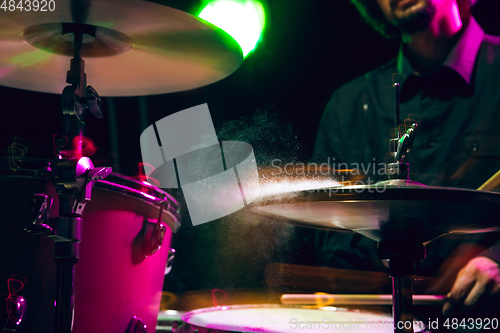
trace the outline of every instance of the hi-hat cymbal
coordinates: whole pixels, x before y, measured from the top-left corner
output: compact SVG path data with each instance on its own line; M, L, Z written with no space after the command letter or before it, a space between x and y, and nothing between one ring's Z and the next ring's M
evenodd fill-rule
M29 90L59 94L67 84L66 76L73 53L72 33L67 33L79 28L86 33L81 53L84 60L88 84L94 86L101 96L126 96L149 95L181 91L200 87L217 81L233 73L243 63L241 49L235 40L222 30L190 14L165 6L138 0L92 0L84 24L74 24L69 0L53 2L42 11L23 11L17 10L3 14L0 18L0 85Z
M312 189L295 191L275 192L269 191L252 203L251 211L273 218L279 218L306 226L334 230L355 231L377 241L392 241L413 240L423 243L448 233L470 233L500 231L498 217L500 213L500 193L463 189L426 186L417 183L389 181L374 185L359 185Z

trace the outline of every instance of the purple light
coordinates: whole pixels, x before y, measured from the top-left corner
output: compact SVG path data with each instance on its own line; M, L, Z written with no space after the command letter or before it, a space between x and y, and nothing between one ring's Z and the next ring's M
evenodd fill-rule
M12 71L13 73L14 67L12 66L10 67L6 67L2 69L0 69L0 78L5 76L11 73Z

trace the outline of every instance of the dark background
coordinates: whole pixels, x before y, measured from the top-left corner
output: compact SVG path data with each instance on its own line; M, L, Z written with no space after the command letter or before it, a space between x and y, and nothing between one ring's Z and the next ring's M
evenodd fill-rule
M265 0L267 19L265 32L256 50L245 59L242 65L232 76L208 86L190 91L145 97L141 100L137 97L103 98L104 119L98 120L91 117L87 120L86 135L94 141L99 150L93 158L96 164L113 165L114 170L128 176L136 176L141 160L139 136L146 126L170 114L207 102L220 140L237 139L251 143L257 156L257 163L265 164L272 156L304 161L310 157L317 128L322 111L333 91L346 82L391 59L397 51L399 43L381 37L364 24L357 13L347 0ZM259 288L265 286L263 271L267 263L278 261L315 264L313 255L293 246L295 237L308 233L301 229L253 221L249 222L237 217L230 217L195 227L191 226L188 215L184 214L183 226L174 239L174 246L178 249L177 262L165 288L177 292L197 289L220 288ZM32 92L4 87L0 87L0 151L3 156L15 136L22 137L29 141L29 157L53 158L52 137L63 129L59 95ZM500 25L498 18L500 4L499 0L480 0L473 13L487 33L500 35ZM195 14L199 9L202 2L194 0L164 0L156 2ZM118 150L112 148L108 112L110 104L114 104L117 120ZM140 121L139 102L145 102L147 109L147 123ZM245 126L254 126L256 129L240 134ZM182 193L175 194L182 202Z

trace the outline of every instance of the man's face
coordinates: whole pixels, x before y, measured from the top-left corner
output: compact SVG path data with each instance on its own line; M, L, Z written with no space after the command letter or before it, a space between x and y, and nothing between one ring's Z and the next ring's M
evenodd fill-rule
M438 3L448 0L377 0L378 3L387 20L397 27L403 32L410 33L418 32L426 29L430 21L435 14Z

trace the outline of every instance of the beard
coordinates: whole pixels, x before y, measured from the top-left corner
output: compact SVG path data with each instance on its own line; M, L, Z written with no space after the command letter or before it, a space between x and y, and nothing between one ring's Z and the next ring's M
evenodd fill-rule
M436 8L434 2L429 0L427 6L416 12L402 18L396 19L394 23L397 28L404 33L411 34L419 32L426 30L430 23L436 12Z

